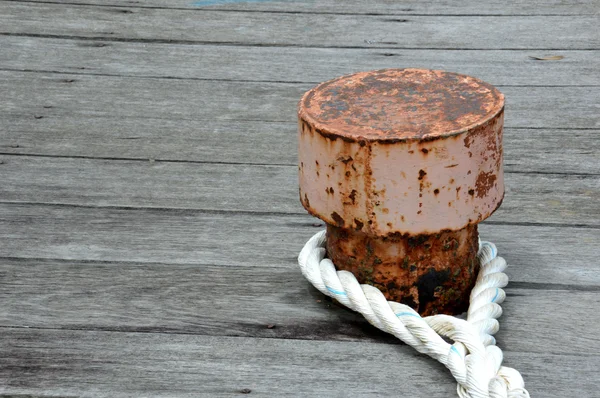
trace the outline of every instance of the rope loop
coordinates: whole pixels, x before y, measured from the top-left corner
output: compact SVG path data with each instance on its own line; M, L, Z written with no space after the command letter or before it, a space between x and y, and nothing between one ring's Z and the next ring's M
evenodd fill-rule
M499 329L498 319L502 314L501 304L507 297L503 289L508 284L508 278L504 271L507 265L505 260L497 255L497 248L493 243L480 241L478 255L480 269L476 283L472 290L466 320L447 315L437 315L422 317L412 308L403 304L387 300L379 289L373 286L359 283L351 272L337 271L332 261L326 257L325 243L326 235L324 230L311 237L300 253L298 259L302 274L319 291L364 316L370 324L395 336L421 353L429 355L446 366L457 382L457 393L460 398L530 398L521 375L516 369L502 366L503 354L493 336ZM452 340L454 344L449 344L444 338Z

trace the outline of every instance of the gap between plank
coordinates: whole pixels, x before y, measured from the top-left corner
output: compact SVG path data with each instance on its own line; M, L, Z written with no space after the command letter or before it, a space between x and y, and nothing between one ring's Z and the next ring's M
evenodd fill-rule
M182 77L174 76L139 75L114 74L106 73L62 71L35 69L26 69L0 68L0 71L10 72L27 73L54 74L58 74L84 76L112 77L125 78L154 79L175 80L209 81L226 82L257 83L291 84L317 84L322 83L317 81L294 81L272 80L231 79L221 78ZM542 86L526 85L524 86L509 86L512 87L596 87L596 85L566 85L554 86L546 85Z
M309 339L291 336L281 337L276 336L270 337L248 336L220 334L206 334L187 332L177 329L172 329L174 330L149 327L145 329L138 327L126 327L118 328L100 327L96 328L54 327L35 327L8 325L0 325L0 329L10 329L48 331L68 331L89 332L137 334L176 335L200 336L228 338L235 339L235 338L273 340L319 341L322 342L346 344L350 343L361 344L382 344L396 346L408 346L407 344L391 335L384 335L391 338L384 340L374 333L366 338L347 340L335 340L324 338L323 339L317 338ZM553 355L584 357L595 357L597 354L592 353L584 355L580 354L574 354L566 352ZM503 348L503 352L512 352L537 354L537 351L511 351L510 348Z
M58 39L81 40L134 43L153 43L168 44L191 45L214 45L229 46L252 47L293 48L298 48L347 49L370 49L425 50L464 51L468 50L475 51L580 51L598 51L600 48L457 48L435 47L415 47L365 46L326 46L294 44L284 44L254 43L207 41L164 39L124 38L97 36L78 36L46 34L0 32L0 36L43 38Z
M436 17L534 17L557 16L573 17L582 16L589 16L589 14L503 14L433 14L411 13L411 9L404 10L400 13L371 13L349 12L317 11L296 11L274 10L262 10L240 9L222 8L180 7L150 6L143 6L135 4L129 5L93 4L88 3L47 1L25 0L0 0L1 2L18 3L53 4L63 6L82 6L87 7L110 8L174 10L192 11L201 12L239 12L273 14L306 14L311 15L368 16L413 16Z
M63 71L36 69L28 69L0 68L0 71L8 72L23 73L55 74L66 75L89 76L127 78L142 79L151 79L203 81L230 82L253 83L288 84L309 84L318 85L320 81L267 80L254 79L212 78L190 77L168 76L144 75L113 74L109 73ZM549 88L572 87L600 87L600 84L585 84L575 85L571 84L557 85L533 85L529 84L525 85L511 84L495 84L496 87L530 87Z
M162 212L172 212L182 214L201 214L263 216L300 216L304 215L303 213L262 211L236 210L203 209L181 208L150 207L138 206L106 205L101 206L97 205L93 205L66 203L59 203L37 202L0 201L0 205L33 206L55 207L62 208L110 209L115 210L149 211ZM578 223L571 224L559 223L526 222L504 221L486 221L482 222L488 225L498 225L515 226L538 227L545 228L550 227L559 228L600 229L600 225L594 225Z
M78 155L56 155L29 153L7 152L0 152L0 156L27 157L52 158L63 159L81 159L98 160L146 162L179 163L202 164L229 165L276 167L297 167L297 164L283 163L263 163L255 162L211 161L176 159L142 158L109 157ZM504 170L505 174L541 175L571 176L584 179L583 178L600 176L600 173L580 173L558 172L534 171L512 171Z
M187 122L210 121L215 121L215 119L201 116L192 118L186 117L168 118L170 117L155 117L148 115L143 117L127 115L123 115L118 118L130 120L137 120L141 119L146 121L151 120L185 121ZM505 126L506 129L517 130L551 130L574 131L600 131L600 127L552 127L544 126L540 127L532 126ZM287 124L291 123L295 125L298 121L294 119L268 120L262 119L242 118L244 119L223 119L222 122L253 122L262 123L283 124ZM5 113L1 116L5 118L14 118L16 119L25 117L30 118L34 116L30 113L25 114L21 113ZM90 119L106 119L106 116L88 115L86 116ZM64 116L56 116L58 117L66 117ZM56 117L54 116L47 116L50 117Z
M548 283L529 282L509 281L508 289L522 289L537 290L560 291L571 291L594 292L600 292L600 286L588 285L572 285L568 284Z
M177 264L161 262L144 262L125 260L109 260L69 259L46 257L24 257L0 256L0 260L24 263L33 261L38 262L49 262L65 264L82 265L99 265L120 267L124 265L131 267L139 267L143 268L152 267L180 267L184 268L195 267L205 267L238 269L239 268L254 269L255 267L244 265L223 265L215 264L195 263ZM513 289L534 290L563 291L594 292L600 292L600 285L582 285L550 283L515 281L510 280L507 289L509 290ZM286 268L282 268L278 270L283 272ZM46 266L51 267L54 265L47 265Z

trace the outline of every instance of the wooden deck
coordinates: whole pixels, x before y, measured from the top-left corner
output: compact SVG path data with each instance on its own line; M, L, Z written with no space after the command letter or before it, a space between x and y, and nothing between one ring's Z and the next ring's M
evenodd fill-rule
M506 95L505 162L507 194L502 208L479 228L483 237L494 242L509 263L510 280L498 340L507 364L521 371L533 398L600 397L600 309L600 41L598 0L530 2L511 1L388 1L86 0L0 1L0 397L226 397L242 395L273 397L455 397L455 382L443 366L371 327L359 316L334 305L303 280L295 259L301 247L323 224L307 215L297 199L295 108L301 94L316 83L349 72L390 67L428 67L471 74L498 86ZM535 60L547 56L563 56L561 60Z

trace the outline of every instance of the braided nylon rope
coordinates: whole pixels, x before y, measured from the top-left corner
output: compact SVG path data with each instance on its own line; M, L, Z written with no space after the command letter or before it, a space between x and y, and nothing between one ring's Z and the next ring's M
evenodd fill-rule
M322 293L335 299L349 308L360 313L374 326L395 336L421 353L431 356L446 366L458 383L457 392L460 398L530 398L529 393L524 388L524 382L519 372L512 368L502 366L503 354L493 336L499 329L497 318L501 316L502 310L499 304L503 302L506 296L503 288L508 284L508 278L504 271L507 262L501 257L497 257L496 245L481 240L478 256L481 266L477 281L470 295L470 304L466 320L446 315L422 317L409 306L387 300L378 288L364 284L360 285L352 273L345 271L337 271L331 260L325 258L325 231L321 231L312 237L301 251L298 259L303 275ZM443 337L453 340L453 344L446 343Z

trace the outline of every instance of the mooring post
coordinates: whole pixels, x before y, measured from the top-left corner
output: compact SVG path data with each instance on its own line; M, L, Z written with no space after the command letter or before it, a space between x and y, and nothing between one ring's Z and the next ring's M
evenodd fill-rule
M468 308L470 291L475 282L479 266L476 256L478 248L477 224L491 215L501 204L504 193L502 161L502 140L504 97L495 87L473 77L441 71L414 69L387 69L344 76L321 84L306 93L299 103L299 166L300 200L307 210L327 223L327 255L338 269L351 271L360 282L377 286L388 299L409 305L423 315L460 313Z

